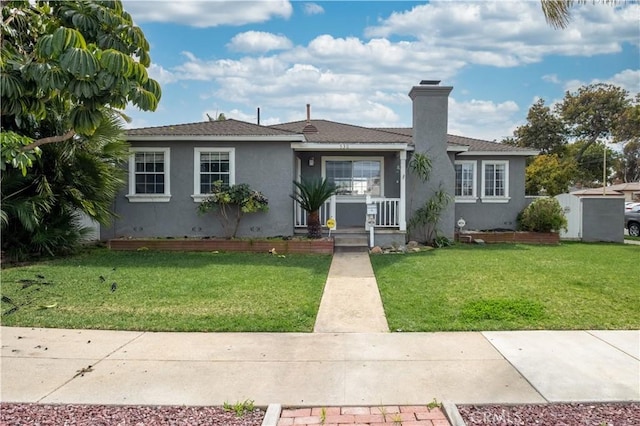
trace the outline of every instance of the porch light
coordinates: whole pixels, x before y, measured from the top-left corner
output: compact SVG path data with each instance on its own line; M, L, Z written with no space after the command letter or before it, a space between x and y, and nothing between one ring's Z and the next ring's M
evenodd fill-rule
M310 157L308 163L309 166L312 167L314 166L315 162L314 157Z

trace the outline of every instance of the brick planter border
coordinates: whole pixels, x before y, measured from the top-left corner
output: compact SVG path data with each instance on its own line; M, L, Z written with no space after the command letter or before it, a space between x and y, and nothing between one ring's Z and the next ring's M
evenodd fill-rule
M519 232L470 232L460 234L456 233L456 240L462 242L471 242L480 239L487 243L515 243L538 244L557 244L560 242L559 233Z
M317 240L233 240L211 239L114 239L108 241L108 249L122 251L132 251L143 249L166 251L215 251L268 253L273 248L279 254L298 253L321 254L334 254L334 241L325 239Z

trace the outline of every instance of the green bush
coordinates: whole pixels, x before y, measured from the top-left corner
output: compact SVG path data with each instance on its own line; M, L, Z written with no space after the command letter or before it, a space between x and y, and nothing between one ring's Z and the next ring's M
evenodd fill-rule
M563 210L556 198L541 198L534 201L521 212L518 217L519 229L524 231L543 232L557 232L562 229L567 230L567 220Z

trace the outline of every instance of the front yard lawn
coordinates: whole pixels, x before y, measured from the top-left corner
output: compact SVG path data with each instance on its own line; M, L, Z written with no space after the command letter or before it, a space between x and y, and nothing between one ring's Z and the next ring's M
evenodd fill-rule
M330 255L279 255L234 253L187 253L143 251L137 252L114 252L103 249L94 249L77 256L17 267L7 267L2 269L2 325L10 326L166 331L242 331L303 332L312 330L331 261Z
M378 255L371 258L390 328L394 331L512 330L521 329L640 329L640 245L563 243L557 246L513 245L509 244L479 246L465 245L406 255Z

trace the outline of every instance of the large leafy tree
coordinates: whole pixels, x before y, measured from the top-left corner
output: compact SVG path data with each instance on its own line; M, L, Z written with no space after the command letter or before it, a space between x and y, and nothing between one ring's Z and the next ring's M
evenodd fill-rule
M150 64L149 45L140 28L135 26L130 15L123 10L121 1L2 1L2 9L0 78L2 123L2 167L6 162L26 174L42 145L70 140L75 136L91 136L103 121L106 109L122 110L130 103L144 110L155 110L161 95L159 83L148 77L147 68Z
M126 157L126 146L123 140L123 109L130 103L144 110L155 110L161 95L159 83L148 77L147 70L150 63L149 45L140 28L135 26L130 15L124 11L120 1L46 1L2 1L0 79L1 107L2 185L2 250L18 253L56 253L72 247L81 233L76 217L81 212L102 223L107 223L112 216L110 206L115 195L123 183L121 163Z
M543 154L534 158L532 162L527 166L526 171L525 188L527 194L540 194L544 193L551 196L563 193L567 191L575 175L575 164L571 158L562 159L556 154Z
M634 106L628 92L621 88L613 85L600 83L580 87L576 92L566 92L563 101L557 105L556 110L568 129L569 135L583 143L575 155L576 161L580 162L581 158L589 147L598 142L625 143L632 134L622 128L634 126L629 124L623 125L622 118L629 115L629 110L633 110Z

